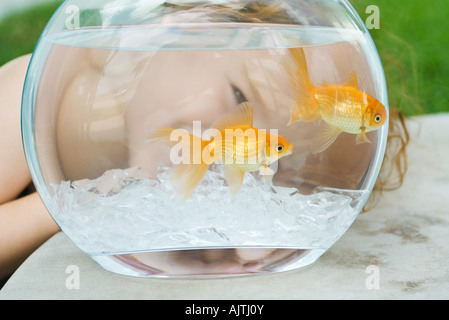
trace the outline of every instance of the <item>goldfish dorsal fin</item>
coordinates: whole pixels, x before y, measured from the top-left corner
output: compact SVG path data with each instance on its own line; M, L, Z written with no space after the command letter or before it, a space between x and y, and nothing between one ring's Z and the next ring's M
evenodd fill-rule
M231 194L234 195L239 191L243 182L245 172L239 169L234 168L225 165L224 168L224 173L228 182Z
M246 102L244 102L237 107L231 114L219 120L212 125L212 128L218 129L220 131L230 128L240 126L246 126L253 127L253 117L254 111L252 105Z
M351 72L349 80L343 85L345 86L352 87L358 89L358 81L357 76L355 72Z

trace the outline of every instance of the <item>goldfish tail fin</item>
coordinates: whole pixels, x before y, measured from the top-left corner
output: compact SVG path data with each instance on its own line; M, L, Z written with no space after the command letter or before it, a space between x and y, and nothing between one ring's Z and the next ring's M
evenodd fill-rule
M312 99L308 98L296 97L296 101L294 103L292 107L289 121L287 126L289 126L298 121L311 122L318 120L321 116L318 108L318 104L314 97Z
M244 171L230 167L225 165L224 168L224 172L226 179L227 179L231 194L233 195L237 194L237 193L240 189L244 179Z
M176 188L177 194L185 200L187 200L199 184L203 178L207 171L209 166L205 162L200 164L182 164L176 167L172 173L171 178L171 182Z
M155 129L146 139L145 142L149 143L153 142L164 141L169 142L170 140L170 136L172 132L175 129L164 127L163 127Z
M195 136L190 135L187 130L181 129L176 129L165 127L161 127L154 130L147 138L144 142L158 142L160 141L172 144L176 144L179 143L180 137L184 141L189 142Z
M173 169L171 176L170 181L176 188L178 194L186 201L201 181L212 162L216 160L214 156L211 153L213 144L196 136L189 134L187 130L182 129L162 128L158 128L147 138L146 142L155 142L162 141L173 145L177 145L181 147L182 157L182 163ZM203 160L203 152L206 147L210 154L204 153L207 158Z
M318 135L317 139L313 142L312 147L312 153L316 154L322 152L328 148L329 146L333 144L342 131L338 128L330 125L326 123L327 124L324 124L323 128Z
M294 94L294 104L292 108L289 124L290 125L295 122L300 121L311 122L316 120L320 117L318 103L315 97L316 88L313 84L310 79L309 73L304 51L302 47L290 48L289 51L292 58L293 64L287 66L287 71L288 69Z

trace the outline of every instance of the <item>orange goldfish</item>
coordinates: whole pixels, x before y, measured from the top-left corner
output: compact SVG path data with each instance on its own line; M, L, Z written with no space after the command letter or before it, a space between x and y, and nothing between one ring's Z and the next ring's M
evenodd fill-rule
M312 152L317 153L322 152L332 144L342 132L356 134L356 144L371 143L365 133L378 129L387 121L388 116L386 107L376 99L358 89L358 82L356 74L352 72L349 80L343 85L324 84L324 88L316 88L312 83L308 73L308 69L303 48L289 48L294 64L289 69L290 75L296 95L294 104L291 113L289 125L298 121L312 122L319 119L324 120L325 124L317 139L312 147Z
M157 129L154 134L149 137L147 141L162 141L174 144L181 144L181 150L189 154L186 158L188 163L183 162L174 169L170 181L177 186L179 195L186 200L202 180L210 164L221 161L224 165L224 171L231 193L236 195L242 184L245 172L255 172L263 169L266 173L270 164L285 156L292 154L292 144L283 137L253 127L253 107L248 103L242 103L232 114L214 123L212 127L214 131L210 140L204 140L181 129L163 128Z

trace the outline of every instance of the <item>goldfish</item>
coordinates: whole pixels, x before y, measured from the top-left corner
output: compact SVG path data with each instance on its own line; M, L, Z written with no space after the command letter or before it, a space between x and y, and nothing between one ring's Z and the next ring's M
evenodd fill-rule
M248 103L242 103L230 114L218 120L212 125L213 133L210 140L195 136L182 129L164 128L158 128L146 140L150 142L162 141L167 143L179 145L188 155L174 170L171 175L171 182L177 186L177 192L186 201L201 181L209 167L213 163L222 163L224 173L230 189L231 194L236 194L241 188L245 173L250 172L262 171L268 175L270 164L293 153L293 146L285 137L253 127L253 107Z
M312 152L317 153L322 152L332 144L342 132L348 133L356 135L356 144L372 142L367 137L366 133L377 129L383 126L387 120L388 115L386 107L375 98L358 89L358 80L356 74L352 72L348 81L342 85L328 84L324 83L322 88L315 87L310 78L303 48L291 48L289 50L294 64L289 66L289 72L295 94L295 100L291 111L289 125L299 121L312 122L320 119L324 121L323 129L312 146Z

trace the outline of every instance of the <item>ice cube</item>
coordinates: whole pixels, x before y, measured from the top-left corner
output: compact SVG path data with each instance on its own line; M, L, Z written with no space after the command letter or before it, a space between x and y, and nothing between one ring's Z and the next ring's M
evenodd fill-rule
M149 175L138 168L109 170L96 179L64 182L54 187L55 191L52 206L52 214L63 229L78 246L88 253L125 252L199 247L228 247L245 245L294 247L329 246L343 234L359 212L353 207L366 193L358 191L328 189L317 189L312 195L301 195L296 188L287 188L267 184L264 178L256 174L246 173L240 192L232 196L218 164L206 172L204 178L188 200L184 201L175 194L169 180L170 168L160 165L156 179L151 179Z

